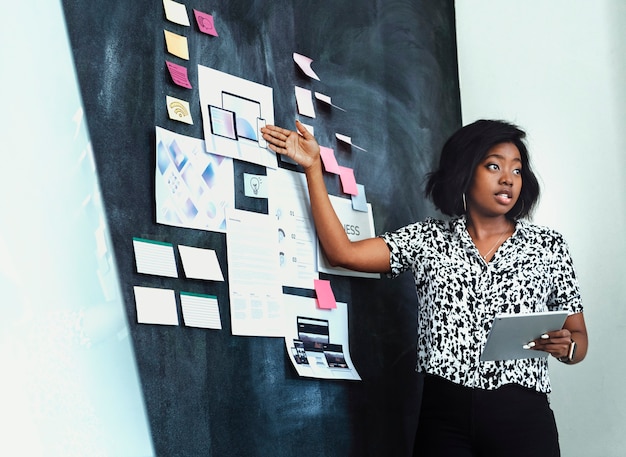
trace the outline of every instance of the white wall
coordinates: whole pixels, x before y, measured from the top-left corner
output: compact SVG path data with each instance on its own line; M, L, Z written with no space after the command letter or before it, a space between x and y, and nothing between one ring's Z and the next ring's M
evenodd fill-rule
M569 242L580 279L590 342L587 359L581 364L570 367L551 360L551 374L554 391L551 398L560 432L563 457L621 457L626 455L626 298L623 286L626 282L626 85L626 1L617 0L455 0L463 124L482 118L506 119L518 124L528 132L531 155L542 184L543 195L534 221L561 231Z

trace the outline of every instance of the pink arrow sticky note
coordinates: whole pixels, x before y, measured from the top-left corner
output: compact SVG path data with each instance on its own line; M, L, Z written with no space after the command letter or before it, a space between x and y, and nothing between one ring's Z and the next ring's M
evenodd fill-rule
M350 195L358 195L358 190L357 185L354 174L353 169L346 167L339 166L340 174L339 172L340 179L342 186L343 192Z
M317 298L317 303L319 308L324 309L333 309L337 307L335 298L333 293L331 287L330 281L326 280L314 280L314 287L316 292Z
M201 32L214 36L219 36L215 28L214 20L212 15L193 9L194 13L199 28Z
M191 84L189 81L186 68L168 61L165 62L167 66L171 77L174 83L182 87L190 89L192 88Z
M320 153L325 170L328 172L336 174L340 174L340 169L335 157L333 149L328 147L320 146Z

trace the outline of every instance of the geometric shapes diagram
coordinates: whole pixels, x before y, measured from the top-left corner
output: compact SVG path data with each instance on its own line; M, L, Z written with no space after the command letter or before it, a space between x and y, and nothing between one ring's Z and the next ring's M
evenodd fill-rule
M155 206L157 223L188 228L221 232L225 232L225 210L234 205L234 185L233 160L206 152L203 140L175 133L156 126Z

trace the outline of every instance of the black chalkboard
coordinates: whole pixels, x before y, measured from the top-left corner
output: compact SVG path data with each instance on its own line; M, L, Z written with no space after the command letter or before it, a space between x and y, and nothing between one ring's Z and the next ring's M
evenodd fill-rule
M64 8L124 296L156 451L159 456L258 456L289 457L302 454L321 456L410 456L419 403L419 381L415 371L416 301L411 277L374 280L329 276L337 299L349 303L351 355L363 382L324 381L298 378L287 359L282 339L231 336L229 322L228 281L208 285L198 281L147 276L136 273L132 237L138 237L216 249L221 266L226 264L225 234L155 224L154 198L154 130L157 125L188 136L203 138L198 92L173 85L165 67L165 59L187 66L192 83L200 64L274 88L275 123L291 128L297 115L293 86L297 85L329 95L344 111L319 107L317 119L302 119L315 127L319 142L334 147L339 161L352 167L372 206L377 234L436 213L422 197L423 181L445 139L461 125L457 69L453 1L341 0L330 2L226 0L219 2L185 2L192 26L186 27L166 21L162 1L109 1L63 0ZM181 289L218 296L224 327L222 331L136 324L133 285ZM189 100L196 123L189 126L167 118L165 95ZM166 52L163 29L187 36L191 59L186 63ZM193 17L193 8L212 14L220 37L209 38L199 32ZM293 51L311 57L321 82L305 77L293 62ZM333 132L345 133L366 152L337 143ZM337 181L328 178L329 193L340 195Z

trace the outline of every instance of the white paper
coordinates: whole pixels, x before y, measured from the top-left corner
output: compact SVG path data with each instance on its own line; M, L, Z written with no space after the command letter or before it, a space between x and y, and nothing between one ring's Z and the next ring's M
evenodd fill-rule
M212 329L222 329L217 297L213 296L181 292L180 295L183 319L185 326Z
M178 247L184 271L186 277L192 279L198 279L214 281L224 281L220 265L215 250L179 245Z
M179 325L178 317L174 290L134 286L134 291L138 323L168 325Z
M205 152L203 141L156 127L156 147L155 189L156 223L181 227L211 231L224 232L226 228L226 209L234 206L234 176L232 159Z
M319 278L317 270L317 239L313 220L311 214L306 180L303 173L281 169L268 171L271 185L271 197L269 201L269 211L276 222L278 245L278 253L280 260L280 281L282 285L312 289L314 285L314 280Z
M295 62L304 73L308 76L319 81L320 79L314 71L312 70L311 65L313 61L312 59L303 55L293 52L293 58Z
M299 114L313 118L317 117L316 116L312 99L312 95L310 90L295 86L295 93L298 110Z
M163 0L163 4L167 20L185 26L190 26L190 24L185 4L180 3L170 0Z
M271 168L276 168L278 161L275 153L266 148L259 131L262 124L274 124L273 92L272 88L203 66L198 65L198 81L201 110L206 151L220 155L258 164ZM209 105L234 112L236 119L236 137L230 138L213 134L211 126L211 117L209 113Z
M277 231L275 221L267 215L232 209L228 212L227 231L227 247L232 335L253 336L283 336L282 329L283 310L282 289L279 279L279 265Z
M337 302L337 308L330 310L316 308L315 299L289 295L285 295L285 302L286 316L285 321L285 344L288 355L299 376L312 378L329 379L360 380L360 376L353 364L350 356L347 303ZM298 328L298 317L324 320L328 322L328 341L330 345L341 348L341 352L333 354L330 350L330 346L326 346L326 350L313 351L309 350L304 351L305 357L298 357L297 342L302 341Z
M352 200L329 195L330 201L348 236L351 241L355 241L375 237L374 226L371 204L367 204L368 212L356 211L352 208ZM380 274L376 273L371 273L359 272L339 267L334 267L329 264L318 242L318 268L319 272L344 276L349 276L371 278L380 278Z
M314 136L315 135L314 131L314 126L307 124L303 122L300 123L306 128L309 133Z
M133 238L133 243L137 272L139 273L169 277L178 277L177 269L173 246L173 244L156 241L137 238Z
M321 93L315 91L314 95L316 99L321 101L327 104L340 110L345 112L346 110L332 103L331 97Z
M341 141L351 145L353 147L362 151L367 152L364 148L358 146L353 143L351 137L342 134L336 133L335 135L337 139Z

